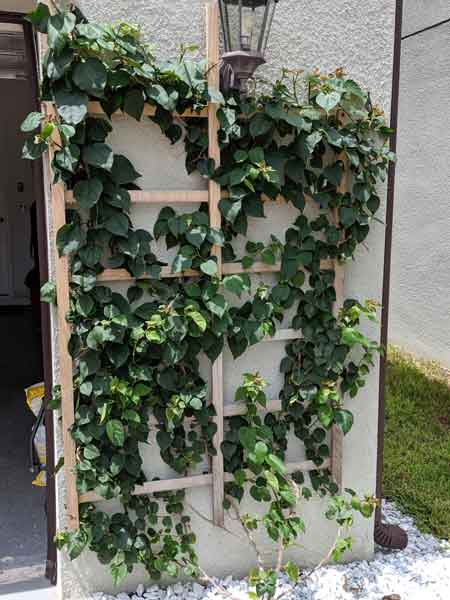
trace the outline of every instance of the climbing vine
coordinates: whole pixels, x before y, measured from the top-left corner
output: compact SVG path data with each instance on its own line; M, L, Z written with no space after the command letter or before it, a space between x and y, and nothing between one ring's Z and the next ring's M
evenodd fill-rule
M49 41L43 67L42 100L56 103L57 118L37 112L27 116L21 130L32 133L24 145L23 158L36 159L52 148L54 177L74 193L75 208L67 211L67 224L56 234L59 254L70 256L71 286L69 315L72 331L69 349L74 361L75 423L71 432L77 446L77 485L79 493L93 492L106 499L119 498L124 510L109 516L90 503L81 505L81 526L77 532L60 532L58 542L74 559L88 547L109 567L116 584L141 562L152 578L184 572L192 576L201 576L184 491L133 497L135 486L151 478L144 474L139 445L155 439L164 462L183 476L221 451L227 474L225 509L235 512L251 544L253 531L262 528L282 550L293 544L306 528L295 507L314 493L332 495L328 516L347 528L352 523L352 509L370 516L374 499L340 496L324 462L330 455L328 433L334 424L347 433L353 425L353 414L343 406L344 394L357 395L380 348L359 330L362 318L376 319L376 303L347 299L339 315L334 314L334 270L323 261L352 259L367 236L380 204L376 184L384 179L391 156L383 112L371 104L368 94L340 70L331 74L284 72L270 91L243 98L208 88L205 61L189 59L190 49L183 48L176 62L158 64L137 29L127 24L102 26L88 22L77 8L52 14L40 3L28 18ZM166 206L161 210L152 232L132 227L130 190L138 189L139 174L125 156L115 154L107 140L113 126L112 114L119 109L141 122L146 103L157 109L151 119L171 142L185 144L187 173L196 171L218 182L224 192L220 205L222 229L211 228L206 206L183 215ZM226 435L221 448L214 448L214 409L209 402L208 383L201 374L200 359L205 355L214 363L227 342L234 358L276 331L288 309L300 339L289 342L279 368L285 380L280 392L281 410L268 413L264 379L257 373L246 374L235 399L246 406L244 414L226 419ZM281 197L297 209L298 215L281 240L273 235L269 243L247 239L245 255L237 254L235 241L247 235L249 220L265 218L266 205ZM218 104L221 167L208 158L208 124L202 119L178 117L187 110L200 111L212 101ZM282 568L295 580L300 575L296 565L280 561L276 569L265 570L261 563L251 578L258 596L274 596L277 574ZM308 474L286 472L285 456L290 436L300 439L316 469ZM96 281L104 269L126 269L135 280L124 296ZM152 249L155 238L177 251L170 270L179 277L161 279L162 263ZM274 286L262 282L249 270L255 261L281 266ZM212 246L221 246L225 263L239 262L247 272L220 277ZM240 506L247 495L268 506L263 517L240 513ZM352 544L349 536L339 539L332 549L335 559ZM98 100L106 116L89 115L88 101ZM47 300L55 298L51 283L43 289ZM198 276L180 278L186 269L194 269Z

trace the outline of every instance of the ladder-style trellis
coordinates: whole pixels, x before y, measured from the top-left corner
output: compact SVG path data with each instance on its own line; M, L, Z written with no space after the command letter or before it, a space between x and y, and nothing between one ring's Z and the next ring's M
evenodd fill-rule
M73 366L68 347L71 331L66 318L69 308L70 277L68 256L59 257L56 248L56 233L65 223L65 208L74 204L73 192L65 190L63 182L51 185L51 204L53 219L55 270L58 305L59 380L61 387L61 404L64 453L64 470L67 493L66 498L68 528L77 528L79 524L79 503L104 500L93 492L78 495L76 483L76 447L70 431L75 419L73 384ZM223 406L223 358L221 354L212 366L211 388L211 400L216 412L214 420L218 428L214 438L214 444L218 451L212 460L210 473L147 482L136 487L133 493L139 495L182 489L212 486L214 524L218 526L224 525L224 483L233 480L233 476L224 472L224 463L220 448L224 435L224 422L227 417L246 413L246 406L237 404ZM191 203L209 203L210 227L221 228L221 215L218 207L221 196L221 186L210 179L208 190L190 191L130 191L132 204L143 206ZM217 89L219 85L219 13L217 1L211 0L206 7L208 74L209 89ZM188 111L178 116L208 119L209 145L209 157L215 161L217 167L220 163L220 151L218 141L219 122L216 116L218 105L212 102L200 113ZM331 457L323 462L321 469L330 468L335 482L340 488L342 481L342 431L334 425L331 434ZM222 263L221 247L215 246L212 251L218 262L218 275L242 273L275 273L280 271L281 264L269 265L256 262L250 269L244 270L240 263ZM334 269L336 294L335 313L339 311L343 301L344 267L338 261L325 260L320 263L322 269ZM134 278L124 269L107 269L98 276L98 282L133 282ZM272 337L263 342L295 340L301 336L295 329L281 329ZM287 464L288 472L317 470L317 466L311 461L307 460L302 462ZM191 270L180 273L172 273L170 267L164 267L161 274L163 278L197 276L198 272ZM104 114L99 102L90 102L88 108L89 114ZM265 410L274 412L281 410L281 400L271 400ZM48 115L56 116L55 104L46 102L44 108ZM145 105L144 116L155 115L155 107ZM51 163L53 157L50 150L49 162L50 178L52 182ZM346 187L345 179L339 191L344 192ZM334 218L339 219L336 212Z

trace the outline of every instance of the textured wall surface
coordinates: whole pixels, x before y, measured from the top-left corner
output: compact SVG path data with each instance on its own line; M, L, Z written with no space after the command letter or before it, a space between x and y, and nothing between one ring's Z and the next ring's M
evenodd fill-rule
M403 19L403 24L402 31L403 35L409 35L417 31L435 24L446 19L450 18L450 5L448 0L404 0Z
M327 71L342 65L352 77L371 89L373 99L388 111L391 89L395 1L389 0L341 0L338 10L334 2L319 0L282 0L277 10L265 74L275 78L282 66L311 69L317 66ZM158 0L79 0L78 4L91 20L112 22L121 19L139 23L158 48L159 56L175 56L180 42L204 44L204 0L171 0L165 3ZM183 149L181 145L170 146L153 124L139 125L129 119L117 119L115 123L115 131L110 140L115 150L127 155L143 175L140 185L145 189L164 189L197 188L205 183L185 174ZM355 415L356 426L344 440L344 484L360 491L374 493L376 476L378 373L377 367L370 376L366 388L357 399L345 401ZM198 548L202 564L210 573L244 575L255 559L247 547L194 516L194 528L199 534ZM359 253L358 260L348 265L346 284L346 297L381 298L384 231L384 226L375 224L366 245ZM60 562L60 591L64 598L82 598L87 591L112 589L108 571L99 565L94 556L86 554L72 564L62 555ZM301 509L308 529L302 549L295 552L295 559L302 564L315 564L327 552L335 536L335 529L323 517L324 503L315 499ZM257 367L270 379L275 392L278 381L277 367L281 350L278 343L269 348L266 344L263 352L253 348L233 369L229 360L225 364L227 385L224 396L229 400L239 380L237 373ZM288 207L273 207L266 222L252 223L255 238L263 240L271 231L282 233L292 219ZM353 533L356 542L352 553L346 558L369 558L373 551L373 524L371 520L357 519ZM209 518L211 508L210 491L206 488L189 492L189 501ZM168 468L159 463L158 452L149 447L145 454L146 468L166 474ZM142 208L132 213L136 225L151 227L156 212ZM62 473L58 479L59 497L59 527L64 526L64 486ZM145 577L142 571L136 571L123 587L129 589ZM378 339L378 328L373 328L370 333ZM106 510L113 510L114 506L105 503ZM293 449L295 459L302 459ZM271 559L267 545L267 560Z
M401 85L399 110L398 153L392 261L391 306L389 332L391 342L399 344L421 356L439 360L450 367L450 349L449 340L450 322L449 293L450 277L448 267L450 263L450 129L450 105L448 99L450 84L450 22L404 40L402 46ZM447 1L446 17L450 17L450 5ZM422 12L424 21L429 10L423 8ZM414 2L407 3L407 8L413 10Z

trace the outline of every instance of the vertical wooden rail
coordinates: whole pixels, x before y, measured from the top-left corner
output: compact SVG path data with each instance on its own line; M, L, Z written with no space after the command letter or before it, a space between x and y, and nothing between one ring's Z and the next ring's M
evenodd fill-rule
M212 367L212 400L216 413L215 422L218 428L213 441L217 454L212 458L213 494L213 521L216 526L224 526L224 466L221 448L224 432L223 391L223 354L216 359ZM206 6L207 55L208 61L208 88L218 90L220 81L219 66L219 10L217 0L211 0ZM220 164L220 151L218 140L219 124L217 114L218 105L209 102L208 114L209 158L214 160L216 169ZM221 228L221 217L219 206L221 195L220 185L209 179L209 214L211 227ZM216 257L218 266L218 274L222 275L222 262L221 249L218 245L212 248L212 255Z
M68 345L71 334L71 328L65 317L70 308L69 289L69 262L67 256L59 257L56 245L56 234L65 223L65 205L64 186L63 182L53 183L53 174L51 166L54 152L51 148L49 154L49 174L51 186L51 206L53 218L53 228L54 232L53 247L55 259L55 270L57 299L59 358L59 381L61 388L61 404L63 439L64 457L64 468L67 496L66 500L67 510L67 524L70 529L77 529L79 525L79 504L76 483L76 448L75 443L69 430L74 422L73 366L71 357L68 350ZM47 115L55 119L56 111L53 105L47 104ZM58 143L59 136L54 135L54 140Z
M333 479L341 492L342 489L343 436L342 429L336 425L333 425L331 435L331 470ZM344 294L345 268L343 263L336 260L334 262L335 278L334 285L336 293L336 299L333 309L334 316L337 318L344 302ZM349 175L348 170L348 164L346 158L341 155L340 158L343 161L344 171L341 183L337 191L341 193L347 193L349 184L348 179ZM339 209L334 209L333 214L333 219L334 223L338 228L340 217Z

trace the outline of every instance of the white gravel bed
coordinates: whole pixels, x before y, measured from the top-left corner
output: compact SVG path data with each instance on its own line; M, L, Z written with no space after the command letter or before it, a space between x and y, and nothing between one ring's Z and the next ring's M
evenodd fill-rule
M290 585L284 575L280 579L277 596L283 594L283 600L381 600L386 596L396 594L392 600L400 597L401 600L450 600L450 544L439 540L430 535L420 533L414 525L413 519L400 513L394 505L386 502L384 506L383 515L385 521L399 524L408 533L409 541L407 549L402 551L377 550L373 560L353 562L345 565L328 565L319 569L303 582L295 586ZM181 584L179 583L162 589L156 585L146 587L141 583L135 592L130 594L120 593L116 596L103 593L94 593L91 600L223 600L225 596L212 586L204 587L196 583ZM219 583L236 598L248 600L247 592L248 588L245 580L234 580L230 576Z

